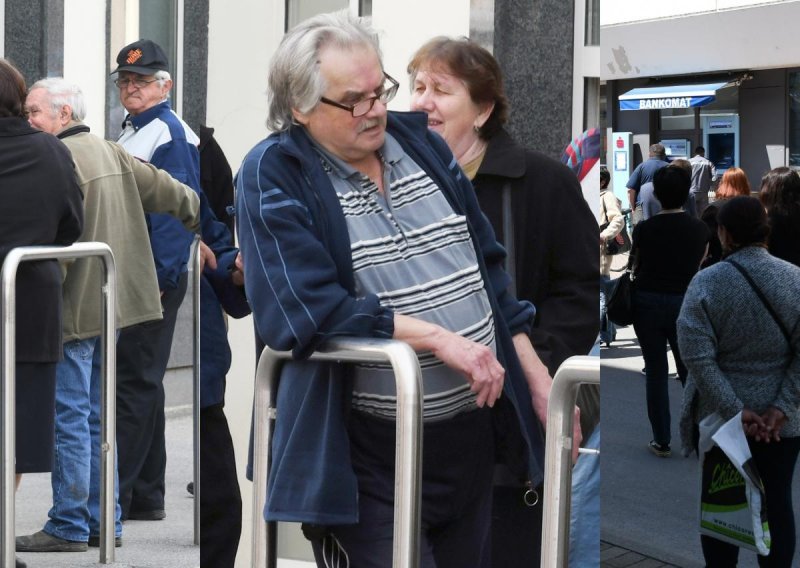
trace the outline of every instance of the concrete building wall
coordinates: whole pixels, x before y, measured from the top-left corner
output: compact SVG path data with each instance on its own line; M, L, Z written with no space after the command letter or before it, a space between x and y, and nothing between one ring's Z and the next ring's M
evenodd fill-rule
M752 190L758 190L761 178L770 168L786 165L787 121L787 74L785 70L770 70L753 73L753 80L746 81L739 87L740 145L740 158L741 166L748 175ZM776 153L782 157L780 163L771 163L768 150L778 149Z
M554 0L507 0L495 3L495 22L494 53L502 68L511 110L508 128L513 137L523 145L557 158L572 138L573 24L573 3Z
M603 26L601 44L601 79L608 80L708 72L733 69L762 69L792 66L800 62L800 42L796 41L796 24L800 19L800 2L793 0L734 9L727 9L683 17L664 17L670 13L666 3L633 2L625 3L633 11L637 5L658 7L659 19L635 23ZM601 16L606 22L606 6L615 3L606 3ZM680 5L694 3L687 0L669 5Z
M90 127L92 132L101 137L105 137L106 98L105 93L108 77L106 47L106 0L64 0L64 77L80 86L84 94L87 107L87 116L85 121Z

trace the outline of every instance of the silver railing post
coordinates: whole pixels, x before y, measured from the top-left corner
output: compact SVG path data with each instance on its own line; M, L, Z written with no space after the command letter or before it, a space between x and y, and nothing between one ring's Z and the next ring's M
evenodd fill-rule
M5 258L0 276L2 280L2 300L0 304L2 347L2 465L0 528L2 535L0 563L3 567L15 566L15 407L16 355L15 346L16 316L16 280L19 263L27 261L99 257L102 263L104 280L102 286L103 301L101 343L102 403L101 418L100 564L114 563L115 515L116 405L116 275L114 256L107 244L95 242L85 242L66 247L37 246L13 248Z
M200 545L200 497L201 493L200 476L200 382L201 378L200 371L200 355L201 351L200 334L201 325L200 316L200 290L201 270L200 237L196 235L193 242L191 255L193 282L192 288L193 294L193 408L193 472L194 524L194 537L193 544Z
M568 565L570 498L572 471L572 458L574 411L578 388L583 383L600 384L600 364L599 357L575 356L566 360L559 368L554 377L548 404L545 457L545 471L543 505L544 509L542 539L541 565L550 568L562 568Z
M422 400L421 373L415 352L405 343L397 341L361 338L340 338L326 342L309 360L344 363L365 362L390 362L395 374L397 394L395 500L393 560L393 568L417 568L419 564L420 494L422 435ZM275 407L275 387L281 360L292 359L291 352L276 352L267 347L260 356L255 383L255 422L254 435L252 567L257 568L275 568L277 561L277 555L275 523L266 523L263 512L267 494L267 476L271 463L270 451L274 418L279 411Z

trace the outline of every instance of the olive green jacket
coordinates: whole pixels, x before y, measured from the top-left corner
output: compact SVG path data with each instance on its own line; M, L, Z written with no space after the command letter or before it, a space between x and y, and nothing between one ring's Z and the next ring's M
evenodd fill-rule
M76 122L57 135L71 151L80 186L84 196L84 230L79 242L97 241L109 244L114 256L117 276L116 321L117 329L148 321L162 319L162 310L145 213L167 213L179 219L188 230L195 231L199 226L199 197L193 190L177 181L167 173L133 157L117 144L100 138L90 133L86 125ZM101 332L102 303L101 299L102 271L101 261L96 258L81 258L67 265L63 290L63 341L68 341L98 336Z

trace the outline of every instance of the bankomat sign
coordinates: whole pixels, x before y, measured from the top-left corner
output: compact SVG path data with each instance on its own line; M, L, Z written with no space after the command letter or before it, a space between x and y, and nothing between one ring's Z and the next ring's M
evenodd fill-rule
M686 108L701 106L710 102L706 98L703 102L699 102L697 97L671 97L669 98L660 98L627 100L620 100L620 104L621 110L658 110L663 109ZM712 101L715 97L709 97Z
M700 107L714 102L717 90L726 87L725 82L694 85L674 85L654 87L641 87L630 90L619 96L620 109L624 111L645 110L655 110Z

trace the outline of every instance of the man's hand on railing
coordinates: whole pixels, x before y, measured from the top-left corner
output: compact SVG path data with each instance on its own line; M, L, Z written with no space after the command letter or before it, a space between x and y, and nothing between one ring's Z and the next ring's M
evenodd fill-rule
M505 371L489 347L469 340L455 333L446 330L440 326L411 317L395 313L394 320L395 327L394 338L408 343L415 351L429 351L449 367L461 373L471 385L471 390L477 394L477 403L480 408L486 405L492 407L502 393Z

